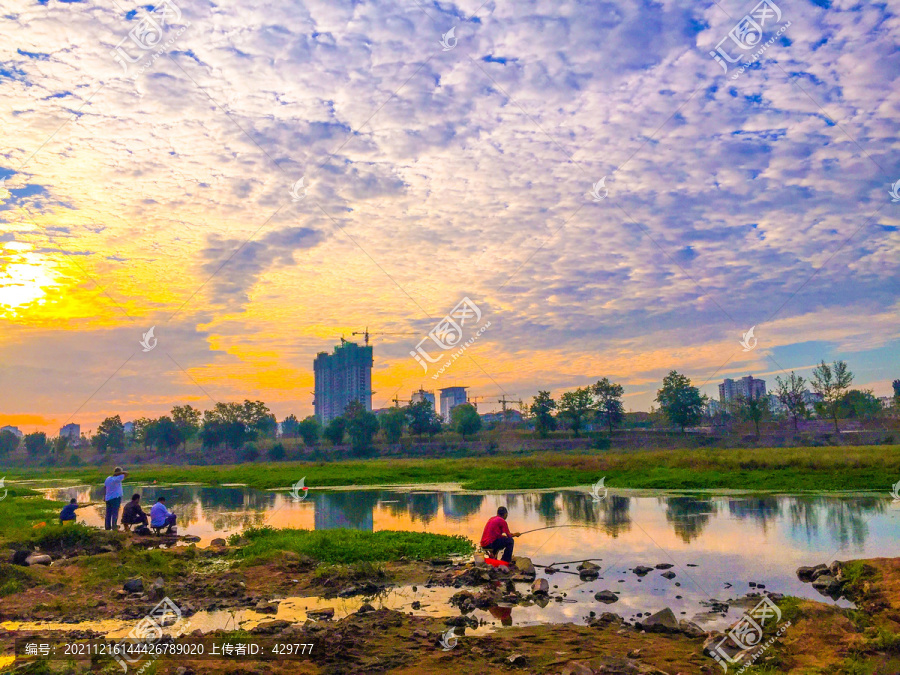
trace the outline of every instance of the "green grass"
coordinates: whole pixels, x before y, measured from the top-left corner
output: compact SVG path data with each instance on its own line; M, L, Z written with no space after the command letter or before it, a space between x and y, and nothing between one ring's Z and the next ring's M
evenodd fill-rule
M900 475L900 445L733 449L688 449L629 451L596 451L589 453L550 453L455 459L375 459L363 461L250 463L226 466L168 466L152 465L131 467L129 481L194 482L207 484L242 483L259 489L284 488L305 475L306 485L314 489L338 486L432 483L459 483L468 490L499 489L504 490L554 488L590 484L605 476L608 487L644 489L741 489L755 491L782 491L887 490ZM6 469L8 480L68 478L100 485L107 474L106 468L14 469Z
M248 529L240 535L233 536L232 541L242 540L247 541L236 554L249 563L277 558L282 551L290 551L323 563L338 564L369 563L397 560L403 557L414 559L426 559L454 554L468 554L474 549L472 543L466 537L417 532L383 531L373 532L339 529L320 531L297 529L278 529L265 527Z

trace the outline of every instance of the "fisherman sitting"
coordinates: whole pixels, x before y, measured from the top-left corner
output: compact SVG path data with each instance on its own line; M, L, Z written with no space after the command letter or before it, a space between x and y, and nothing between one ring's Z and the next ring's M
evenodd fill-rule
M150 525L158 534L162 527L167 527L165 534L174 534L173 530L176 520L175 514L168 510L165 504L165 497L161 496L151 509L150 514Z
M147 528L148 522L148 515L142 509L140 505L140 494L135 493L128 504L123 508L121 521L124 529L129 530L132 525L140 525Z
M503 550L502 561L511 564L514 545L513 537L518 537L520 533L510 533L506 520L509 511L502 506L497 509L497 515L489 519L484 529L480 544L482 548L491 553L492 557L497 558L499 552Z

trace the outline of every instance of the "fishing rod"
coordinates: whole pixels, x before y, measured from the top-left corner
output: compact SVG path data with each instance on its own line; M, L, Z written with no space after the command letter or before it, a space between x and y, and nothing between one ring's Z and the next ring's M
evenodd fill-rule
M569 524L549 526L534 529L518 533L521 535L529 533L548 529L552 529L566 527L572 527L593 528L594 526L587 525Z

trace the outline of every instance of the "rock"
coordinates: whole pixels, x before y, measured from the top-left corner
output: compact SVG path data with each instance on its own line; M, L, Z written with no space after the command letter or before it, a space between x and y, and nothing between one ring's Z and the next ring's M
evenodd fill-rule
M565 664L560 675L594 675L595 671L585 663L580 661L570 661Z
M675 566L674 565L669 563L662 563L655 565L655 569L660 570L665 570L670 569Z
M812 586L822 594L834 597L839 595L841 591L841 584L832 576L828 574L825 574L818 577L813 581Z
M644 576L653 570L653 568L638 565L632 570L636 575L640 576Z
M829 565L828 569L830 573L836 580L841 581L843 578L842 571L842 567L843 563L839 561L834 561Z
M421 629L417 629L415 630L414 630L412 635L415 637L422 638L428 638L429 634L427 630Z
M637 659L641 656L642 650L640 649L633 649L627 653L627 657L631 659Z
M157 601L162 600L165 596L164 580L159 576L153 583L148 593L148 598L153 601Z
M271 634L278 633L291 626L289 621L278 619L264 621L250 631L251 633L258 634Z
M518 653L510 655L507 659L507 662L513 665L523 665L527 662L527 658L523 654Z
M356 611L359 613L368 613L376 611L374 607L370 604L369 603L365 603Z
M703 637L707 632L695 623L684 619L678 620L678 627L680 631L687 636L696 638Z
M549 592L549 585L547 580L543 578L534 581L531 587L532 594L541 595L539 594L547 595Z
M435 558L430 561L431 564L435 566L448 566L452 564L452 560L445 558Z
M600 567L594 563L589 561L583 561L577 568L578 571L599 571Z
M33 553L29 550L17 550L12 553L10 558L10 562L16 565L23 566L27 565L26 561Z
M712 633L704 642L702 650L704 654L711 657L716 656L722 660L721 654L717 653L719 651L723 652L731 659L737 659L743 650L728 637L723 633Z
M676 574L670 571L665 571L667 572L663 572L660 576L669 580L670 580L676 577Z
M200 541L200 537L199 536L191 535L185 535L180 539L184 542L189 543L195 543Z
M335 612L334 608L330 607L324 607L326 608L313 609L307 611L307 616L318 620L321 619L329 620L333 618Z
M517 573L526 576L533 576L537 573L531 559L525 557L515 557L514 561Z
M130 593L139 593L143 592L144 588L143 582L141 578L134 578L126 581L123 586L124 590Z
M414 610L418 610L421 609L421 602L419 601L413 601L411 604L411 608Z
M602 590L594 595L595 600L608 604L618 602L619 598L616 594L611 591L607 590Z
M595 617L590 621L589 625L594 626L604 626L607 624L614 623L621 624L625 620L620 616L614 613L608 612L603 612L599 617Z
M254 607L255 611L262 613L277 613L278 607L278 603L268 601L263 599L258 602Z
M649 632L660 632L665 633L674 632L678 632L679 628L678 619L670 608L666 608L642 620L640 623L641 628Z
M811 582L823 574L826 574L829 570L828 566L824 564L820 564L812 567L799 567L797 570L797 575L800 580L806 582Z
M449 599L449 605L460 607L464 604L471 603L474 599L475 596L471 592L463 590L456 593Z
M223 538L215 538L210 542L210 546L219 547L223 547L227 545L227 541Z
M27 566L42 565L51 565L52 559L49 555L43 554L35 554L37 553L29 555L25 560L24 563Z

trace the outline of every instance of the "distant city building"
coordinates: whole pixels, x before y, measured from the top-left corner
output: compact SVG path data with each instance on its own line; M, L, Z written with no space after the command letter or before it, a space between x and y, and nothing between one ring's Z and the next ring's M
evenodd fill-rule
M480 416L484 424L498 424L502 423L519 424L524 421L524 417L519 411L513 410L508 410L505 414L502 412L493 412L482 414Z
M431 403L433 409L437 410L435 395L433 391L428 391L421 389L412 393L410 403L415 403L427 400Z
M81 436L80 425L74 423L70 423L65 425L60 429L59 434L60 437L66 437L72 440L79 440Z
M335 347L332 355L320 351L314 362L315 386L315 413L321 424L325 425L343 414L350 401L358 401L364 404L366 410L371 412L372 406L371 373L373 365L373 349L370 345L361 347L355 343L343 341L341 345Z
M724 412L724 407L722 403L713 399L710 399L707 401L705 413L710 417L714 417Z
M883 409L888 409L894 406L895 401L894 397L884 396L878 397L878 401L879 401Z
M467 387L449 387L440 389L440 413L445 423L449 423L452 409L459 405L467 403L467 395L466 393Z
M4 431L8 431L14 434L17 438L22 439L24 435L18 428L14 426L8 425L0 428L0 432Z
M732 401L738 398L757 398L766 396L766 386L764 380L754 378L750 375L736 381L727 377L722 383L718 385L720 402L724 403Z
M134 423L129 421L124 423L123 426L125 436L132 437L134 436Z
M769 403L769 410L775 414L782 414L788 412L787 408L781 401L778 394L772 393L768 395ZM821 403L823 399L822 395L805 389L802 393L802 400L810 411L813 412L812 407L817 403Z

